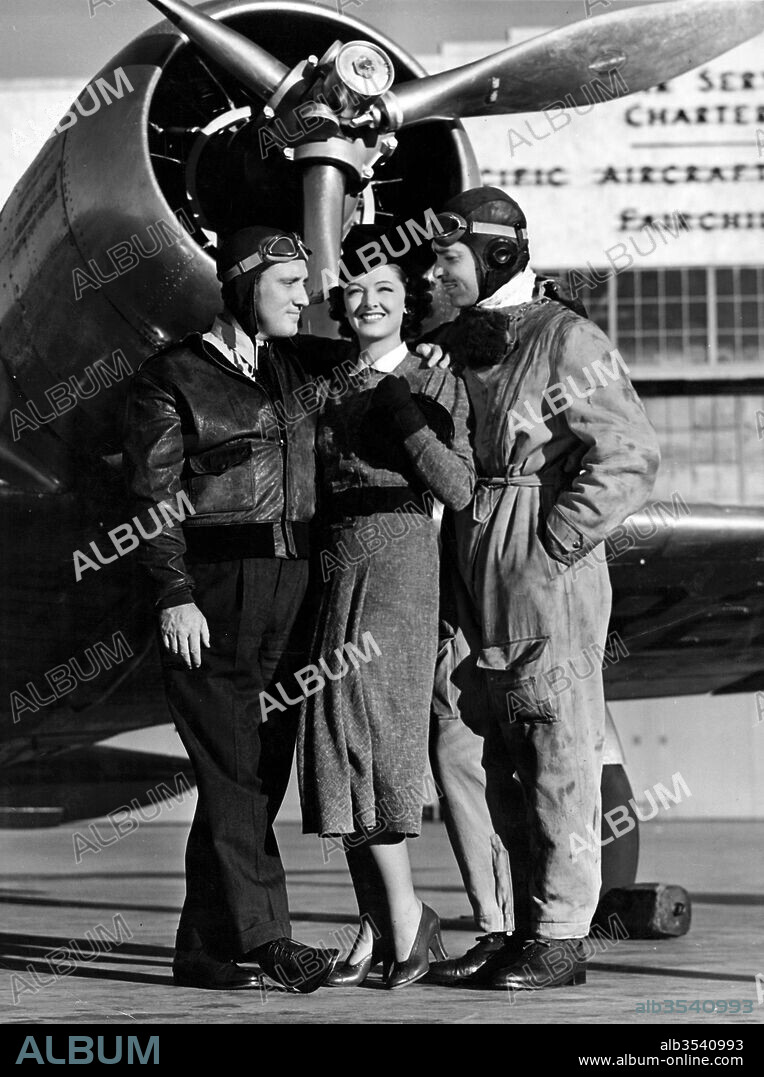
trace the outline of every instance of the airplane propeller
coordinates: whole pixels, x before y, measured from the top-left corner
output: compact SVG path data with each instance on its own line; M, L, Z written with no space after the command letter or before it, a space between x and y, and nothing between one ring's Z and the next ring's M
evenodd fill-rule
M247 38L179 0L148 0L167 17L205 54L239 79L242 85L265 103L259 122L279 124L298 135L292 157L303 170L304 237L314 256L308 288L313 302L322 301L323 271L337 272L347 193L357 194L373 176L373 163L396 148L392 132L431 120L538 111L556 102L570 106L592 102L584 91L595 79L611 74L609 93L613 97L639 91L682 74L764 30L763 0L677 0L596 16L550 32L468 65L392 87L392 63L380 48L367 42L335 43L321 60L311 57L291 71ZM340 104L339 110L326 104L329 90Z
M404 83L381 99L400 128L432 119L450 119L542 110L554 101L567 101L568 106L591 103L584 90L595 79L617 69L623 89L613 97L641 91L680 75L739 44L764 30L764 4L759 0L675 0L665 3L628 9L587 19L542 35L488 57L437 75Z
M174 0L150 0L153 6L164 15L211 59L218 63L241 83L245 88L258 96L269 97L288 74L289 68L247 38L218 21L200 13L188 4Z

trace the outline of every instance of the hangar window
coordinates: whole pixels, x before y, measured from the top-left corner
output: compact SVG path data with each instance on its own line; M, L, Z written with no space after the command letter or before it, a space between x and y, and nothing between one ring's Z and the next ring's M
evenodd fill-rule
M678 490L687 502L707 501L715 504L764 505L764 469L751 464L764 454L764 366L764 267L695 268L681 267L624 272L578 292L592 319L607 333L626 361L659 440L663 459L653 497L664 498ZM548 275L566 278L565 271L551 271Z
M630 366L634 363L635 371L655 377L669 377L695 373L703 366L706 375L724 377L751 376L751 364L764 359L764 267L695 268L678 267L623 272L599 283L581 286L579 293L591 316L617 346ZM566 278L566 271L553 271L549 274ZM591 271L583 271L591 279Z

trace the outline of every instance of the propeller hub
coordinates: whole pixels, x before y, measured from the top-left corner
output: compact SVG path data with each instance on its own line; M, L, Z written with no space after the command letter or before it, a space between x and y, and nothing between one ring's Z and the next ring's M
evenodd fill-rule
M353 41L342 46L335 60L335 70L337 77L347 89L365 99L378 97L392 86L394 79L394 70L391 60L383 50L370 42L360 41Z
M351 41L341 46L333 57L323 83L323 91L326 97L341 103L339 118L348 124L360 113L367 113L370 105L391 88L395 75L393 64L389 57L382 49L367 41Z

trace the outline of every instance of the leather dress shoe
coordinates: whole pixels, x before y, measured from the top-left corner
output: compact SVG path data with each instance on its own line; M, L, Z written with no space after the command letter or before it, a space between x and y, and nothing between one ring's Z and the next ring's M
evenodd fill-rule
M373 967L381 961L383 965L383 980L387 980L389 970L394 961L390 946L380 940L375 940L372 950L367 956L356 963L351 963L347 960L332 971L325 981L325 986L336 987L345 987L358 986L365 981Z
M439 917L430 907L423 903L417 933L406 961L395 961L385 980L386 988L391 989L398 989L422 979L428 972L430 951L439 960L445 960L448 956L443 945Z
M335 968L339 958L339 951L335 949L322 949L314 948L285 937L281 937L270 941L251 951L247 958L256 961L264 972L289 992L309 994L322 986Z
M173 979L176 986L191 987L212 990L236 990L258 988L260 984L260 976L252 971L244 969L232 961L221 961L212 957L203 951L177 951L173 963Z
M371 952L358 963L345 962L334 969L325 980L324 985L330 987L349 987L358 986L364 982L372 968L372 957Z
M431 963L424 982L448 986L462 983L473 977L493 958L499 954L506 958L517 954L520 948L514 940L516 936L509 936L502 932L493 932L477 937L476 944L460 957Z
M530 940L525 943L521 952L503 958L499 955L484 965L471 982L478 982L487 987L497 989L538 990L549 988L578 985L586 982L585 962L587 957L581 939L560 940Z

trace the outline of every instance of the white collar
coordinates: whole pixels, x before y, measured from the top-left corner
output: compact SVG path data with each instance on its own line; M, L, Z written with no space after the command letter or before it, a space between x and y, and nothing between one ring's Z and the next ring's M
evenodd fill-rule
M408 345L404 342L371 363L366 363L364 359L364 352L359 356L360 362L374 370L385 373L390 373L405 359L408 354Z
M509 281L490 296L476 305L479 309L496 309L501 307L516 306L529 302L533 297L536 276L535 271L529 266L521 273L516 275Z
M211 328L205 333L203 338L223 352L226 356L238 368L242 362L251 369L257 369L257 347L255 343L229 311L225 311L216 317ZM263 342L258 339L258 344Z

